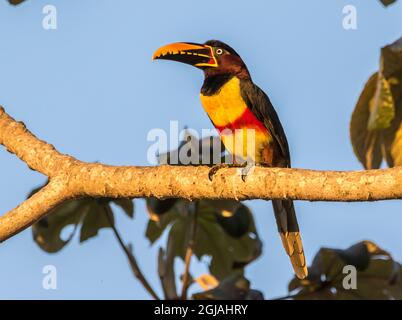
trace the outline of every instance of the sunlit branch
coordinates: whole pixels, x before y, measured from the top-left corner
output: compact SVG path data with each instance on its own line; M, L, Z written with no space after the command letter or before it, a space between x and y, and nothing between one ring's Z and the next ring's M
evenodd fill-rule
M211 199L234 199L238 200L257 199L285 199L319 201L369 201L393 199L402 199L402 167L388 169L361 171L322 171L281 168L266 168L258 167L243 181L240 173L234 168L221 169L211 182L208 177L210 166L167 166L149 167L127 166L111 166L98 163L86 163L60 153L51 145L37 138L25 128L24 124L15 121L0 107L0 143L26 163L30 168L46 175L50 182L46 187L14 209L0 217L0 242L5 240L28 227L44 216L53 208L67 199L88 196L92 197L131 198L155 197L160 198Z

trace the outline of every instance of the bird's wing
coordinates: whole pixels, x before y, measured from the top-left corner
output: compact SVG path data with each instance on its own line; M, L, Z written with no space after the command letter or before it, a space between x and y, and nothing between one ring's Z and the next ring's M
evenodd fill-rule
M273 200L273 206L278 229L285 249L290 258L294 270L298 278L303 279L307 277L308 272L303 248L298 224L293 203L291 200ZM267 95L257 86L250 81L241 81L241 88L242 96L247 105L260 122L261 121L269 131L281 151L285 166L290 167L290 156L288 144L285 133L275 110Z
M290 167L290 157L289 148L285 133L281 124L278 116L268 96L259 87L249 80L243 80L241 83L241 93L243 98L247 105L260 122L261 121L270 132L275 141L278 145L283 157L288 167Z

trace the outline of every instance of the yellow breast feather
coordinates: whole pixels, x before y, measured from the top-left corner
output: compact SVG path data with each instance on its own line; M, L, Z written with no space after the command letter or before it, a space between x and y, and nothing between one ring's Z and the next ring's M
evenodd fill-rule
M244 112L247 108L247 106L243 99L241 95L240 88L240 79L234 77L226 83L217 94L210 96L206 96L201 94L201 101L204 108L210 118L215 125L219 127L223 127L231 123L234 123Z

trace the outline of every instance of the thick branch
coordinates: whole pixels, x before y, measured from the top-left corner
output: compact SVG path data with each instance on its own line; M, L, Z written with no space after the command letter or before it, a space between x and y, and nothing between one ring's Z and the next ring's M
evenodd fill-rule
M0 240L2 241L12 236L30 226L43 217L45 212L46 213L56 206L69 198L69 194L68 190L62 182L56 179L50 182L38 192L15 208L0 218Z
M146 197L199 199L203 198L216 199L224 198L241 200L252 199L286 199L320 201L368 201L394 199L402 199L402 167L389 169L345 172L273 168L256 168L244 183L235 168L220 170L211 183L208 177L209 167L197 166L122 167L85 163L58 152L50 145L38 139L28 131L22 123L18 123L10 117L0 107L0 143L35 170L47 175L51 181L46 188L13 210L0 217L0 242L21 231L42 217L53 207L69 198L84 196L103 197L129 197L133 198Z
M62 171L67 171L69 166L74 165L77 161L71 157L59 153L52 145L40 140L27 130L23 122L17 122L7 114L0 105L0 143L6 147L8 151L15 154L29 166L33 170L40 172L49 177L53 177L54 176Z

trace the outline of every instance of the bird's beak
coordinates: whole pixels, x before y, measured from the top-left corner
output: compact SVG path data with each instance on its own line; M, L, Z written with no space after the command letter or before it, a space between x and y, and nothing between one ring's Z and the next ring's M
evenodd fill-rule
M185 43L175 43L171 44L161 47L155 52L153 56L153 60L158 59L172 60L192 65L193 66L201 68L206 67L217 67L218 63L214 55L213 48L207 45L192 43Z

